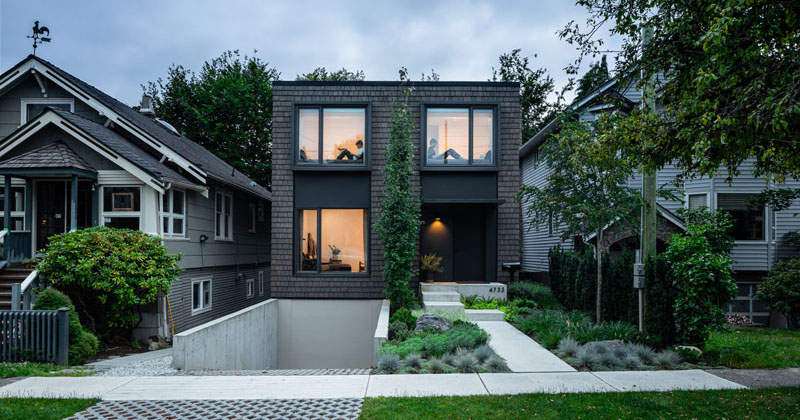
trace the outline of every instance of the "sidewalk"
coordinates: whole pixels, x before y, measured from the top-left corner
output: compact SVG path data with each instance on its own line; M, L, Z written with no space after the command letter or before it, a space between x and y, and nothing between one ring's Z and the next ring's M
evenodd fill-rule
M218 399L235 400L258 399L281 399L358 398L382 396L430 396L485 395L531 393L561 393L722 389L741 389L746 387L700 370L677 371L605 372L497 373L467 374L304 376L229 376L115 377L37 377L25 379L0 388L0 397L99 398L106 400L203 400Z

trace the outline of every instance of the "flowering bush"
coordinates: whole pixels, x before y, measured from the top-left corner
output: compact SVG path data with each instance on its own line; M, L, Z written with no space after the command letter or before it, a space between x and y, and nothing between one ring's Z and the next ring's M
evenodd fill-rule
M754 325L751 319L746 316L739 314L727 314L726 319L728 325L733 326L750 326Z

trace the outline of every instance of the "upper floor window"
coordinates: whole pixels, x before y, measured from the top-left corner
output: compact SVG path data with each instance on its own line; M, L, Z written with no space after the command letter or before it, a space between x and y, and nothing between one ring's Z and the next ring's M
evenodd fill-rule
M162 203L162 216L163 232L164 236L175 237L183 237L185 233L185 191L177 189L171 189L164 192Z
M120 228L124 228L136 230L140 229L141 202L140 201L141 194L139 186L104 186L102 195L103 199L102 215L103 219L103 225L107 227Z
M707 194L689 194L688 197L688 209L698 209L702 207L708 207L707 200Z
M298 111L298 139L296 143L297 160L299 164L344 165L363 165L365 161L366 108L325 107L301 107Z
M74 112L74 100L66 98L25 98L20 100L22 105L21 114L21 124L25 124L35 118L44 111L45 108L50 107L72 112Z
M721 210L726 210L732 215L733 221L733 228L732 232L733 236L736 241L765 241L765 211L764 207L754 208L749 205L748 199L756 194L723 194L721 193L717 195L717 208Z
M429 107L426 111L426 135L424 161L425 166L456 166L479 165L494 165L496 152L495 125L495 112L493 108L468 107L459 108Z
M232 240L233 236L232 205L232 197L230 194L223 192L217 192L215 196L215 239Z

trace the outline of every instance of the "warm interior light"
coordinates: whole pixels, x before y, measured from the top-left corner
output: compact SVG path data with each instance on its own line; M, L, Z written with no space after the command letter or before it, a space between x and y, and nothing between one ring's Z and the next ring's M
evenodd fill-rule
M441 221L441 218L439 217L435 217L435 219L433 220L437 221Z

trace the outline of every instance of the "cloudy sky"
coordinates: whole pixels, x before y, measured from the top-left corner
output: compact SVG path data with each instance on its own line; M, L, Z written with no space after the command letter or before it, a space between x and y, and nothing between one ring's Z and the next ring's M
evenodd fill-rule
M365 70L367 80L396 80L399 66L406 66L415 78L433 68L446 80L488 80L500 54L519 48L533 60L534 67L545 67L560 85L567 81L563 69L577 54L575 49L554 34L570 20L585 20L585 11L566 0L506 1L365 1L273 2L249 0L99 1L80 0L64 1L47 0L25 1L0 0L0 72L7 69L32 52L29 36L34 19L50 28L53 41L40 47L37 54L128 104L137 104L141 95L141 84L165 75L168 67L175 62L197 71L204 61L218 56L225 50L238 49L245 53L254 54L279 69L282 79L292 80L298 75L323 65L330 70L342 68Z

